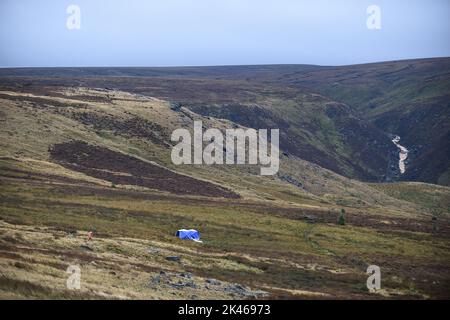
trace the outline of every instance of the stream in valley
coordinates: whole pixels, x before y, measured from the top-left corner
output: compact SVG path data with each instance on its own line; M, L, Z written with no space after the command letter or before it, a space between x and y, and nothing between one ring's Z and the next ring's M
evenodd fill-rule
M406 169L405 166L405 162L408 156L408 152L409 152L407 148L399 144L400 138L400 136L396 135L392 140L392 141L399 149L399 164L398 162L400 173L402 174L404 173Z

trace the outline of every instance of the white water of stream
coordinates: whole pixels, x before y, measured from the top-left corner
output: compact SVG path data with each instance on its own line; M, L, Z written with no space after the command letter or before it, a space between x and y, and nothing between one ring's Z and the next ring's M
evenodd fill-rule
M407 159L409 150L403 146L399 144L400 138L399 136L395 136L392 140L392 141L399 149L399 169L401 174L403 174L405 171L405 160Z

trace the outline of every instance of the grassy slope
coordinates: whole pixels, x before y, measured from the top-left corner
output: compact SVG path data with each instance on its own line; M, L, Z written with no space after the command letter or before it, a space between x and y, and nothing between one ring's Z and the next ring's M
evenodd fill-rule
M171 110L169 103L119 92L78 89L62 89L57 96L37 96L44 100L28 100L20 93L4 92L17 98L3 97L1 113L0 208L2 235L0 241L0 292L2 297L46 297L69 298L73 297L158 298L245 298L227 291L207 289L205 279L213 277L225 284L236 282L267 291L271 296L353 298L370 298L365 285L367 264L379 264L383 273L383 289L376 297L448 298L449 275L447 269L449 261L448 221L442 217L439 235L431 236L430 209L425 203L412 203L409 199L396 194L391 197L363 183L351 180L292 156L282 159L282 171L302 181L305 186L301 189L276 178L266 179L254 174L255 168L175 167L170 164L168 147L137 135L100 128L74 120L72 113L93 112L123 120L135 116L151 121L170 131L175 127L192 125L183 114ZM243 197L237 200L176 195L133 186L113 185L107 181L93 178L51 162L47 151L51 145L72 140L81 140L163 165L175 170L231 188ZM81 265L84 279L82 293L65 290L66 266L75 263ZM205 245L179 241L171 235L180 227L198 228L202 233ZM171 283L179 281L181 272L193 272L196 288L175 289ZM87 230L96 230L92 253L81 250ZM158 275L161 270L171 274L172 280L149 286L148 281ZM337 226L334 222L340 206L347 209L347 226ZM206 125L229 126L229 121L204 118ZM180 255L183 261L179 264L164 260L167 255ZM148 246L156 248L160 253L148 253ZM79 230L78 236L71 236L71 230Z
M393 197L399 199L418 204L429 209L434 214L438 216L450 213L450 196L448 193L448 188L446 187L428 184L409 182L402 182L404 183L388 184L372 184L371 186L376 189L380 190Z
M98 88L107 87L170 101L206 117L210 116L230 120L243 126L277 128L281 129L281 147L285 152L314 163L349 177L372 181L383 180L388 164L388 153L396 150L388 136L374 126L358 117L346 106L335 102L323 96L307 91L271 85L263 85L253 82L238 80L157 78L101 77L88 77L83 79L71 78L4 78L0 80L5 89L42 93L43 87L48 91L57 90L58 86L69 86L81 84L90 87Z
M213 277L228 282L236 282L268 291L275 295L292 295L291 290L307 291L299 296L313 296L307 292L314 292L337 298L367 297L364 272L367 264L379 264L383 271L383 290L379 293L390 296L398 295L417 298L446 296L448 275L445 270L449 260L448 238L432 236L428 233L404 230L403 221L390 217L377 218L369 214L365 219L367 223L375 218L378 223L355 226L356 216L348 215L348 226L340 227L330 223L309 223L304 219L297 220L295 212L303 212L320 217L320 211L294 210L282 215L286 208L243 200L225 205L219 200L190 200L185 197L170 197L150 192L124 191L109 187L52 181L47 178L34 179L27 175L21 178L3 178L1 188L1 213L3 221L14 225L3 225L1 271L11 282L24 281L35 283L45 277L44 292L23 293L23 296L46 296L56 283L61 298L71 294L64 290L65 268L70 264L81 264L84 274L84 292L97 296L106 292L108 297L170 298L173 291L176 297L190 298L194 294L199 297L225 297L219 293L201 289L193 290L157 290L147 287L147 282L160 271L194 273L198 283L204 283L205 278ZM176 240L172 235L179 226L199 228L206 244L200 245ZM96 240L91 244L95 252L86 254L78 247L83 244L86 230L95 230ZM34 226L29 228L34 233L42 234L40 239L22 240L28 236L18 224ZM169 263L163 259L168 255L181 255L183 264ZM148 246L159 248L160 254L146 253ZM74 238L69 235L69 230L82 230L80 234ZM15 291L3 288L5 297ZM418 220L414 223L427 224Z

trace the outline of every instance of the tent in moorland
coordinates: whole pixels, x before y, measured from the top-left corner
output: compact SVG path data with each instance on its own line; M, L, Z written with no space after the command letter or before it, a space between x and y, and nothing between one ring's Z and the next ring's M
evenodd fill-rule
M186 240L192 240L197 242L201 242L200 237L200 233L196 230L192 229L186 230L188 229L181 229L176 232L176 236L181 239Z

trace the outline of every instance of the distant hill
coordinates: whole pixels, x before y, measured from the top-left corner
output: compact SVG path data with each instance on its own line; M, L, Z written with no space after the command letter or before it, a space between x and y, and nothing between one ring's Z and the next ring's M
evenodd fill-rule
M429 182L450 185L450 58L437 58L431 59L408 60L340 67L329 67L283 75L278 81L282 81L290 85L312 88L335 100L345 103L365 119L369 121L385 132L400 135L403 144L411 150L407 173L401 178L405 180Z
M274 65L152 68L32 68L0 69L0 83L2 87L32 92L37 84L53 88L61 86L81 86L116 89L172 101L202 115L227 119L245 126L270 126L282 129L281 146L286 153L294 155L346 176L367 181L384 181L389 174L389 167L396 162L397 150L390 140L392 134L400 135L402 144L410 150L406 173L400 176L398 172L394 172L394 179L401 180L421 181L450 185L450 126L450 58L433 58L335 67L306 65Z

